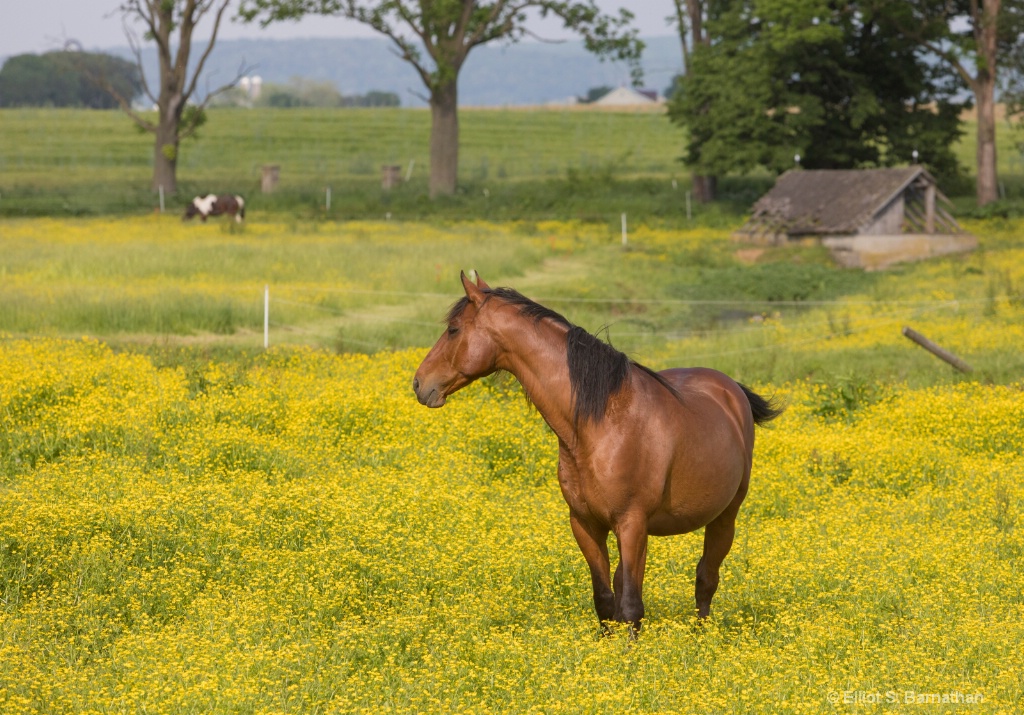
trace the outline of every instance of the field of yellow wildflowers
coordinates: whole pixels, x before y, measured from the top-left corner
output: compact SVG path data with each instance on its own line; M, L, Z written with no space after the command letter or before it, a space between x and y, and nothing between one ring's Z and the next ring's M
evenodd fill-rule
M621 633L602 638L592 611L589 574L572 538L555 477L555 441L512 383L488 379L459 393L439 412L418 406L409 383L426 345L366 355L284 345L264 352L175 363L126 341L62 336L70 327L0 336L0 713L660 712L697 713L1020 712L1024 704L1024 457L1024 377L1019 359L1024 263L1012 226L987 228L990 251L868 278L839 300L792 313L768 312L733 329L688 333L639 344L651 363L730 366L789 406L783 417L758 433L753 480L709 622L693 619L693 572L700 550L700 534L651 541L645 585L648 621L638 642ZM430 227L364 227L393 252L403 241L450 247L449 259L485 249L497 274L503 256L518 256L514 274L539 291L567 287L558 297L605 298L591 277L607 263L654 286L670 282L656 271L710 254L701 266L731 270L728 249L700 236L651 233L623 258L578 227L456 227L445 240ZM145 255L129 251L88 262L91 222L63 224L64 261L52 233L26 221L15 228L38 235L4 262L3 302L19 289L23 300L43 307L48 284L56 301L79 274L122 273L103 286L112 293L135 290L129 275L150 286L201 283L202 270L141 271ZM277 261L333 250L323 239L301 232L292 249L271 235L249 249L215 226L182 244L181 254L223 244L217 263L206 254L207 273ZM964 354L978 372L959 377L902 340L897 329L909 315L929 335ZM453 280L436 290L433 264L414 272L413 291L452 293ZM632 316L699 308L694 304L643 303L637 293ZM383 259L373 281L354 288L383 291L396 280ZM813 366L832 359L866 371L843 378ZM598 321L598 307L566 301L557 309ZM504 236L504 247L476 248L481 236ZM887 371L868 361L869 351L900 365ZM326 297L331 278L316 274Z

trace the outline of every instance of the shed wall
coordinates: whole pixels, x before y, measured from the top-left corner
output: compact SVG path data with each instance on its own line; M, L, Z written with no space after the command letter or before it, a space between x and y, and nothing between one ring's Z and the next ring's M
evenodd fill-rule
M858 232L862 235L895 235L901 233L904 219L904 195L900 194L874 216L872 221Z

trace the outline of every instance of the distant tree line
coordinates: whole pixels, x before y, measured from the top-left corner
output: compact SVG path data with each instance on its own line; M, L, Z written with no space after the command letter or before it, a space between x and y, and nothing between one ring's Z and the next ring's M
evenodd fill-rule
M343 95L332 82L297 78L292 78L288 84L266 83L259 85L258 93L246 87L237 86L217 97L210 106L272 107L277 108L321 107L398 107L401 103L397 93L373 90L364 94Z
M594 87L590 88L586 94L577 98L577 101L581 104L588 104L596 102L612 91L613 87L601 85L603 86Z
M141 76L135 64L107 54L70 51L55 51L40 55L24 54L10 57L0 69L0 107L79 107L99 109L110 109L118 106L116 99L93 80L97 77L106 77L117 90L129 98L139 95L142 90Z

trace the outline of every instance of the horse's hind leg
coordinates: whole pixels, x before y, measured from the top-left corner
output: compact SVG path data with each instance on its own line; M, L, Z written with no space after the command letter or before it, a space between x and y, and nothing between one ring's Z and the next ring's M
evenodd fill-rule
M696 568L695 599L699 618L709 617L712 599L718 587L720 567L732 546L735 530L735 520L745 493L744 488L724 512L709 523L705 528L703 553Z

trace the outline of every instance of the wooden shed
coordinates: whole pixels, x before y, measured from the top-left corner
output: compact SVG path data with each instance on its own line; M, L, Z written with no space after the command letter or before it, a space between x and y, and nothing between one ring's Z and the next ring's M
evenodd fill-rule
M971 250L977 246L977 239L963 231L946 209L951 203L937 188L935 180L922 166L901 168L860 170L792 170L780 176L775 186L753 206L751 219L736 233L736 238L762 244L782 245L795 240L811 240L828 246L838 262L846 266L873 269L883 268L894 263Z

